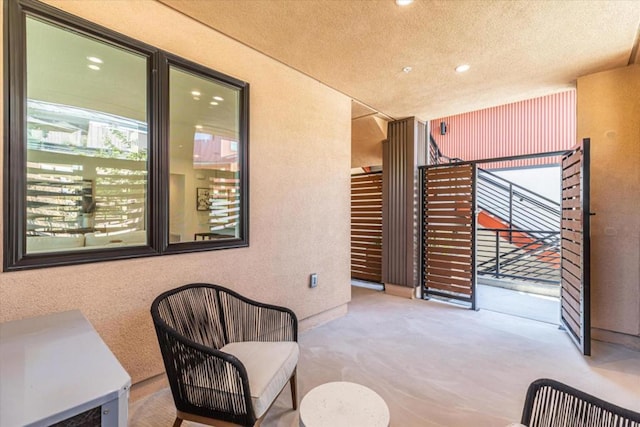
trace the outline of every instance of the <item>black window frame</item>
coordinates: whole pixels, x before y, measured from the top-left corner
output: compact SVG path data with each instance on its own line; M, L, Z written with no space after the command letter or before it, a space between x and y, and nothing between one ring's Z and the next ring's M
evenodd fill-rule
M244 247L249 246L249 84L178 56L55 8L35 0L5 0L4 5L4 82L4 100L3 229L3 272L114 260ZM147 58L147 117L149 140L147 167L148 174L146 207L148 218L145 228L147 235L147 244L143 246L128 246L75 251L65 251L30 254L26 253L26 105L26 16L62 27L78 34L96 39ZM239 90L240 135L239 142L240 213L238 238L169 244L169 69L170 65Z

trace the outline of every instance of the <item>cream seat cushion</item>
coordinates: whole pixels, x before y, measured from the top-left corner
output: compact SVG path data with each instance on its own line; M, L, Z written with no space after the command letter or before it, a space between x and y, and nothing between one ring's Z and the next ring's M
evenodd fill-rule
M299 348L297 342L264 342L248 341L227 344L219 350L234 356L244 365L247 372L255 417L260 418L266 411L287 383L296 367L299 355Z

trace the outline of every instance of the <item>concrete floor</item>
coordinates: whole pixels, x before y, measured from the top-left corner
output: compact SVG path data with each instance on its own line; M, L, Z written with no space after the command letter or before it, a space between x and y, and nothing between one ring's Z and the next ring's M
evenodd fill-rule
M560 308L559 298L535 294L493 286L483 285L477 285L477 302L478 308L497 312L558 325L559 324Z
M619 346L593 341L593 356L586 358L581 355L567 336L554 325L484 310L476 312L451 305L430 301L410 300L367 289L352 287L352 298L348 315L303 333L299 337L301 353L298 369L298 385L300 398L317 385L332 381L351 381L367 386L379 393L387 403L391 414L391 427L425 426L430 427L504 426L519 420L527 387L534 379L545 377L556 379L629 409L640 411L640 353ZM130 427L171 426L175 412L170 391L165 389L130 405ZM289 388L285 389L266 417L263 427L298 427L298 412L291 410ZM182 426L197 425L185 422Z
M553 324L558 326L560 322L559 316L560 314L560 302L558 297L542 295L538 293L527 292L527 287L534 287L540 285L527 283L523 287L524 291L518 286L508 287L479 283L477 286L477 305L478 309L483 309ZM376 290L383 290L383 285L379 283L370 282L353 279L351 280L352 286Z

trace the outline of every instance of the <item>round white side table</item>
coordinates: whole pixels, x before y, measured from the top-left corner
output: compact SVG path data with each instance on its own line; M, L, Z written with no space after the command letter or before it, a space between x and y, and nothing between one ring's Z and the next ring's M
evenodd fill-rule
M331 382L319 386L311 390L302 400L300 406L300 427L388 427L390 418L388 407L383 399L374 391L364 386L348 382Z

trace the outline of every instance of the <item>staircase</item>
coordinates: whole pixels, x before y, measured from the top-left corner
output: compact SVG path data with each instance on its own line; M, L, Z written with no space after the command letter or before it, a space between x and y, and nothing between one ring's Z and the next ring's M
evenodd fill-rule
M558 284L560 280L560 233L561 209L558 203L542 196L486 170L478 168L476 187L477 212L476 259L477 274L499 278L508 278ZM431 135L430 140L430 156L431 164L460 163L461 159L444 156Z

